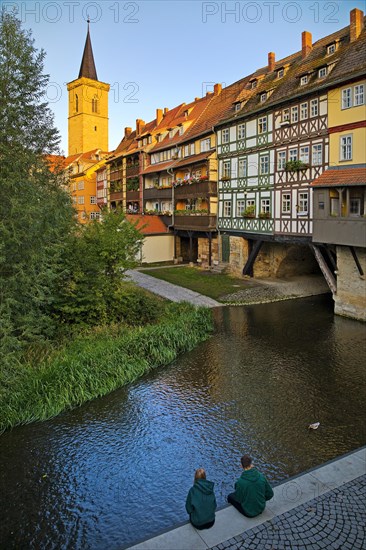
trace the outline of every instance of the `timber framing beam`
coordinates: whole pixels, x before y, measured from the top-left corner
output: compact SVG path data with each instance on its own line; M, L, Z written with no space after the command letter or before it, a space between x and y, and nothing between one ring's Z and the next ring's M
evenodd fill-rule
M356 265L359 272L360 276L364 276L364 272L358 258L355 250L353 246L349 246L349 248L351 252Z
M254 245L250 239L249 244L249 253L247 261L243 269L243 275L246 275L253 276L253 267L254 263L263 244L263 240L258 240L254 241Z

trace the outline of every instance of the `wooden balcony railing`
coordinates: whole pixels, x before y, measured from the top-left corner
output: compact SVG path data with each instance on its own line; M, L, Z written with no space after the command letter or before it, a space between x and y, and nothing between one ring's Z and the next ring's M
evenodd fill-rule
M126 200L129 201L138 201L139 199L139 191L126 191Z
M174 228L183 230L204 231L210 230L211 231L216 229L216 215L208 214L196 214L192 215L174 215Z
M149 189L144 189L143 192L143 196L145 200L158 199L171 199L172 197L172 188L151 188Z
M211 181L206 180L195 183L189 184L183 184L175 187L174 191L174 195L176 199L192 198L197 198L204 197L213 196L217 195L217 182Z

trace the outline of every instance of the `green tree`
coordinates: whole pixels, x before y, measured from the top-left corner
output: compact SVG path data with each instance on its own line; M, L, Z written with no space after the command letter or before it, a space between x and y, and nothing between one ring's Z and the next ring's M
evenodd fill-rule
M44 51L36 51L30 32L24 31L15 15L7 13L3 10L1 14L0 27L0 197L0 351L4 358L21 351L26 344L42 341L53 336L56 327L51 312L53 303L60 289L68 240L73 231L74 223L73 211L68 193L63 188L62 174L58 171L51 171L46 155L58 152L59 135L53 124L53 116L47 105L46 94L48 76L43 74Z
M80 227L78 232L74 237L68 256L65 260L67 265L65 282L62 295L57 308L60 319L69 324L75 322L89 325L107 323L119 320L118 310L120 301L126 300L126 296L122 289L125 271L138 265L136 259L143 237L133 224L127 221L123 212L105 211L101 221L92 221Z

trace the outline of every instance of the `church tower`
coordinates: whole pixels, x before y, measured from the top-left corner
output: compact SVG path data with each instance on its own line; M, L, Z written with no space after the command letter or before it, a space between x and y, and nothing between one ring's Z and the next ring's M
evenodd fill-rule
M98 81L93 54L88 21L88 29L79 75L77 79L67 84L67 88L69 96L68 137L68 155L86 152L97 148L103 151L108 151L108 93L110 88L109 84Z

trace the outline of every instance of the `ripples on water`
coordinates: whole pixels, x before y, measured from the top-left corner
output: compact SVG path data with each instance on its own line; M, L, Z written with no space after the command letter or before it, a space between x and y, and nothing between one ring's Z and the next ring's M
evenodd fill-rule
M239 460L244 451L252 454L258 466L272 482L277 482L365 444L363 416L366 387L366 373L364 366L366 327L358 322L334 317L328 298L320 297L258 306L220 309L216 311L217 329L215 336L169 366L151 373L138 382L48 422L18 428L1 436L0 460L1 548L67 548L116 549L187 520L184 504L196 468L205 466L209 479L214 480L219 507L225 505L225 498L240 473ZM306 429L312 421L321 421L320 427L315 433Z

